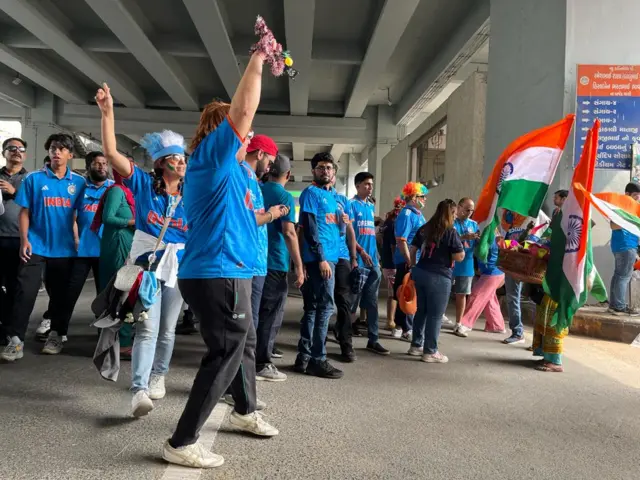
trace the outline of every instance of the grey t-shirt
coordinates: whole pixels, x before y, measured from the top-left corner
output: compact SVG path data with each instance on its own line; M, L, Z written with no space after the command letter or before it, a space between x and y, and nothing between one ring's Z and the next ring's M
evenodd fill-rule
M16 189L16 193L13 195L3 192L2 196L5 209L4 214L0 216L0 238L6 237L19 238L18 218L21 207L14 202L23 180L26 176L27 172L24 168L14 175L10 175L5 166L0 169L0 180L4 180L8 182Z

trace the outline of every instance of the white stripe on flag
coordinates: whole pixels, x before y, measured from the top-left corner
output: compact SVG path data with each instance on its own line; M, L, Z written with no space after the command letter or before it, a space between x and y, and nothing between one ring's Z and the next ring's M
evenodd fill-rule
M565 253L563 259L563 272L566 278L573 290L576 298L579 298L585 288L584 281L584 272L586 257L578 258L579 252L569 245L571 251L567 251L567 246L565 243ZM574 236L576 226L584 217L582 207L578 202L572 188L563 206L561 227L565 236L565 241L568 242L570 233L573 229ZM587 233L583 230L590 227L585 226L583 221L582 230L582 236Z
M591 201L598 207L606 213L600 212L610 221L621 227L623 229L640 238L640 229L635 225L629 222L618 214L616 213L617 207L591 194L590 197Z
M546 184L550 184L555 174L562 153L562 149L546 147L530 147L512 156L507 163L513 164L513 172L504 181L525 180L533 182L540 182Z

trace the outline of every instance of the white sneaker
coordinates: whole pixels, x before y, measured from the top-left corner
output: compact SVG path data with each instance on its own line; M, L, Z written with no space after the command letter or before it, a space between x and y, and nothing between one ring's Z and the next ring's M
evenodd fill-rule
M235 406L235 402L231 394L224 394L223 399L227 404L231 406ZM267 404L263 401L259 400L261 399L256 398L256 410L262 410L266 408Z
M473 330L463 325L459 324L457 328L454 330L454 334L462 338L464 338L468 337L468 333Z
M427 354L423 355L422 361L426 363L448 363L448 357L444 355L439 352L434 353L436 354Z
M255 435L269 437L278 435L279 431L262 419L262 414L255 412L245 415L241 415L234 410L229 417L229 422L234 426L244 431L255 434Z
M397 329L397 328L392 330L392 334L393 338L398 338L398 339L402 337L402 329Z
M197 442L193 444L173 449L168 440L164 443L162 456L165 461L182 466L197 468L213 468L223 465L224 461L223 457L208 450L201 444Z
M16 335L10 339L9 343L5 346L3 350L0 354L0 358L6 361L12 362L18 359L23 358L24 354L23 350L24 348L24 343Z
M287 380L287 375L281 372L272 364L267 364L261 371L256 373L256 380L259 381L282 382Z
M412 345L408 351L407 354L411 356L422 356L423 354L423 347L417 347Z
M43 354L56 355L61 353L63 348L63 342L62 337L58 335L56 331L51 331L48 336L42 351Z
M37 336L47 336L51 328L51 320L47 319L43 319L37 328L35 332Z
M166 394L164 376L160 375L151 374L149 384L149 398L152 400L158 400L163 398Z
M443 315L442 319L441 328L455 328L457 324L456 325L455 321L451 320L445 315Z
M154 406L146 391L140 390L133 395L132 402L132 416L136 418L140 417L145 416L153 410Z
M405 333L403 333L401 334L401 338L406 341L412 341L412 330L410 330Z

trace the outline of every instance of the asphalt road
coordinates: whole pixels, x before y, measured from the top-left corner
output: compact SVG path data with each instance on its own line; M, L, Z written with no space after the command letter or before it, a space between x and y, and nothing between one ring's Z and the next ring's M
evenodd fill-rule
M280 436L270 439L254 438L234 430L226 421L230 409L221 403L203 431L203 439L226 458L225 465L210 472L169 466L160 459L161 444L171 433L184 404L204 347L199 336L179 337L167 381L168 394L145 419L130 418L129 366L126 362L117 384L102 381L90 361L97 336L88 326L92 285L88 285L75 314L66 350L56 358L37 354L41 344L29 340L24 359L14 364L0 364L0 480L35 479L145 479L404 479L640 479L639 349L619 344L569 337L564 374L539 373L533 369L533 361L525 345L507 346L500 343L502 336L474 332L467 340L442 332L440 349L451 358L449 365L427 365L405 354L408 343L384 337L383 344L393 352L386 358L365 351L366 339L356 339L358 362L344 366L345 378L333 382L293 373L290 368L294 360L301 300L291 298L279 343L286 356L276 364L290 376L285 383L259 383L259 396L268 403L267 420L280 428ZM30 330L35 328L46 302L46 296L39 298ZM330 357L338 352L337 344L328 344Z

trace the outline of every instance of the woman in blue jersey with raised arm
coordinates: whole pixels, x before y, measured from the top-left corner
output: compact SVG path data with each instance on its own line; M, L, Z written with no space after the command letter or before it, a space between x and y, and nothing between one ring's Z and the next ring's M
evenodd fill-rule
M169 224L151 266L156 272L159 290L144 322L137 324L132 354L132 416L139 417L148 414L153 408L153 400L162 399L165 394L164 378L168 371L175 340L175 329L183 302L177 283L178 264L182 257L188 227L182 200L182 185L186 170L184 138L175 132L166 131L144 135L141 144L154 161L154 169L151 175L138 168L126 157L117 151L114 121L113 100L108 86L104 84L97 92L96 101L102 113L102 139L105 155L115 171L123 177L125 185L133 192L135 199L135 231L129 259L146 268L165 221Z

